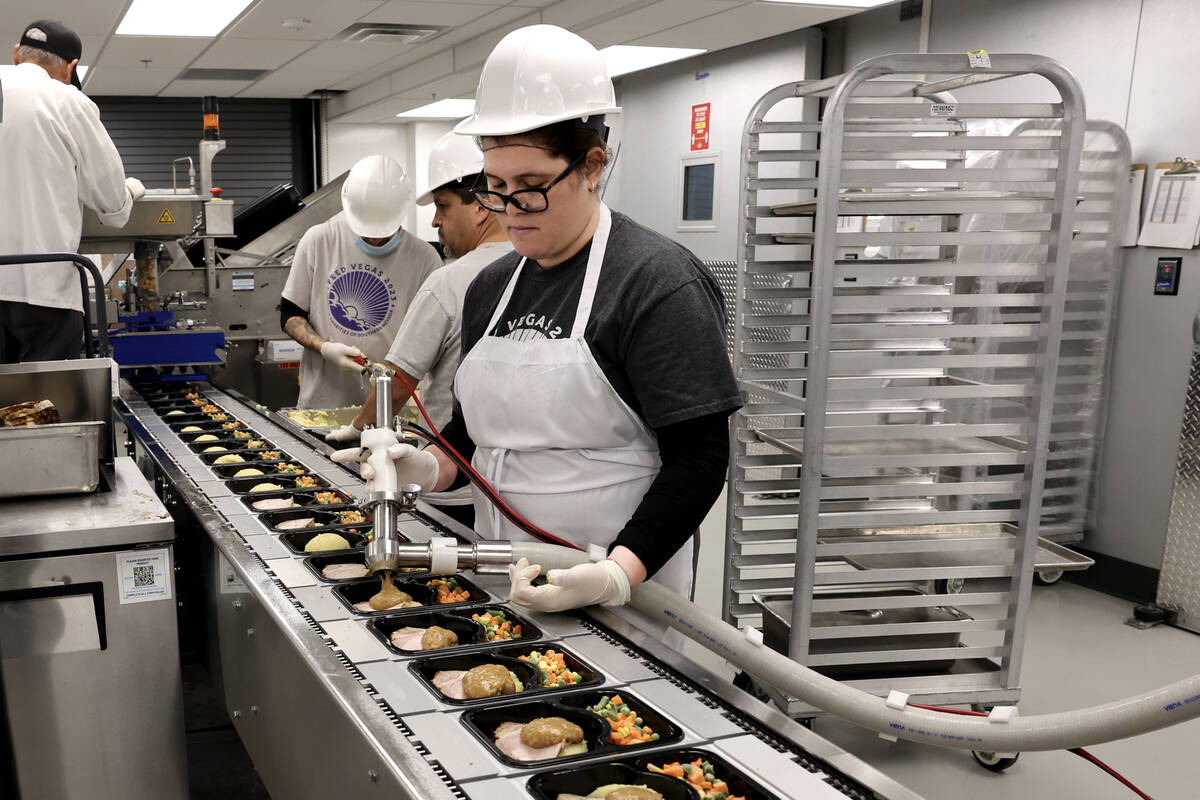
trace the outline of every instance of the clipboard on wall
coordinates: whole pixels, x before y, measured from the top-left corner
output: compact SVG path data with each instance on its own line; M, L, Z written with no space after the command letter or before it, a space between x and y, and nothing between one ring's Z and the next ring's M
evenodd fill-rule
M1200 232L1200 169L1193 160L1178 158L1173 162L1160 162L1155 165L1145 216L1137 243L1141 246L1180 249L1189 249L1197 245L1197 237Z

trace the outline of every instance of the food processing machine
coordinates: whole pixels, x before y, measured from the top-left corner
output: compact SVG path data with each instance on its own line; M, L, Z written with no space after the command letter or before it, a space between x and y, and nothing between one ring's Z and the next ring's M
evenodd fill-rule
M751 798L911 798L915 795L790 719L739 691L603 608L552 616L506 605L508 578L464 570L453 576L455 591L443 598L430 572L403 572L397 582L421 607L373 613L355 608L379 589L378 577L326 578L329 565L362 564L374 521L343 513L362 510L363 484L353 471L327 460L316 441L302 439L271 414L236 392L205 384L125 384L118 406L140 465L153 474L205 544L206 557L181 565L181 576L198 571L207 619L196 623L211 631L210 662L219 675L229 715L272 796L439 798L555 798L562 792L585 794L600 785L618 782L663 786L664 796L686 798L691 790L648 769L701 758L729 784L730 795ZM496 748L492 732L500 724L551 712L587 722L589 752L532 764L515 761ZM438 671L463 669L483 663L503 663L522 675L527 688L522 694L459 702L442 694L431 682ZM415 509L399 511L395 528L401 546L422 545L438 537L454 537L461 550L476 544L474 533L417 500ZM658 739L631 746L616 745L601 734L602 719L586 709L617 695L654 727ZM460 646L431 652L400 650L391 637L399 628L435 622L459 631ZM577 681L545 686L524 656L551 649L561 653ZM520 637L498 635L475 618L499 614L522 625ZM321 533L337 533L349 548L306 553L305 546Z

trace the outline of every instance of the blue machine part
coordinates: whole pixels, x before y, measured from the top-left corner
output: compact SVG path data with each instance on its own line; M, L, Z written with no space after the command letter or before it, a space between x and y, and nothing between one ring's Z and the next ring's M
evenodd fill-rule
M223 363L215 351L225 347L225 332L218 328L205 327L190 329L142 330L128 330L110 335L113 356L121 368L148 366L175 366L217 364Z
M174 322L175 315L173 311L160 310L156 311L141 311L126 315L120 315L117 320L130 328L149 326L164 326Z

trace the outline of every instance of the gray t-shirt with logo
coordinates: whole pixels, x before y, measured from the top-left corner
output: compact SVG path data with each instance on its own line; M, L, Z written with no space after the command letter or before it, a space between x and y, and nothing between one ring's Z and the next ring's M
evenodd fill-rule
M282 296L308 312L309 324L322 338L358 347L371 362L383 362L413 297L428 277L443 264L432 246L405 231L397 248L383 256L370 256L356 244L357 238L340 212L326 222L311 228L300 238ZM305 350L301 359L299 408L334 408L361 404L366 394L358 374L334 366L314 351Z
M620 396L652 429L742 406L725 344L723 305L718 283L688 249L615 211L592 313L583 335L603 373ZM523 340L569 336L573 324L591 244L564 263L544 270L534 261L526 261L511 298L498 323L489 334ZM521 258L512 252L485 268L467 290L463 319L463 353L480 340L506 284ZM495 387L498 394L512 393L518 403L521 386Z

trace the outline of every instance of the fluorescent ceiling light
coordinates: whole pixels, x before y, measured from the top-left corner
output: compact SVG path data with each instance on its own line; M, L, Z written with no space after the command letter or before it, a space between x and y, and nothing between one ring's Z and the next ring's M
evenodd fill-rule
M395 115L400 118L423 119L462 119L473 113L475 103L474 99L457 99L452 98L441 100L407 111Z
M81 82L82 82L88 72L89 66L81 64L77 64L76 69L78 76Z
M116 30L116 35L214 37L227 27L253 0L208 0L185 2L181 0L134 0Z
M664 47L621 45L615 45L599 50L612 78L704 53L706 49Z
M894 2L896 0L762 0L765 2L801 5L828 6L835 6L865 8L879 6Z

